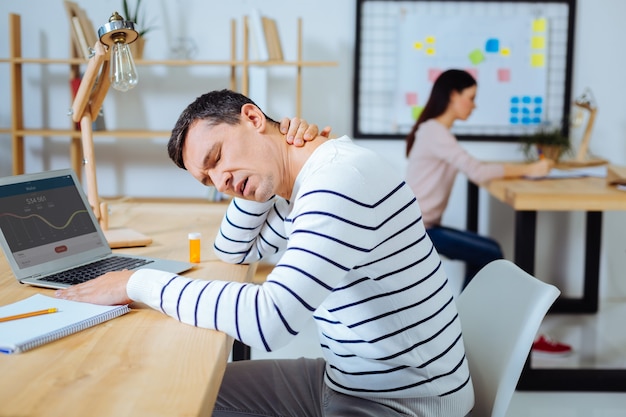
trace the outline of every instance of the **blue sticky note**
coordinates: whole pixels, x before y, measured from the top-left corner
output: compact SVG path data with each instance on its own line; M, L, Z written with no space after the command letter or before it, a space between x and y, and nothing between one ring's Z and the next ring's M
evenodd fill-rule
M486 52L491 53L495 53L499 52L499 40L495 38L491 38L486 41L485 50Z

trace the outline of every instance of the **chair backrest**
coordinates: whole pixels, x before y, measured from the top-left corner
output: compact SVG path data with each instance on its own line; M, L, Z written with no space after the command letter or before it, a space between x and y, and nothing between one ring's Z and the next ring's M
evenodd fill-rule
M560 293L556 287L536 279L508 260L497 260L490 263L480 270L458 297L457 304L462 327L464 342L475 393L475 406L472 412L472 417L504 417L508 408L526 360L543 318Z

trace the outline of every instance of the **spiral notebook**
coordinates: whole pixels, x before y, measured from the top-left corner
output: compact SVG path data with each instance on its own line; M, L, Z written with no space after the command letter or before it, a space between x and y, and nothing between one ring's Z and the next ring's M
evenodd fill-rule
M57 312L30 317L0 322L0 353L10 354L24 352L39 346L67 336L130 312L128 305L105 306L54 298L40 294L36 294L30 297L14 303L0 307L0 318L53 308L57 308Z

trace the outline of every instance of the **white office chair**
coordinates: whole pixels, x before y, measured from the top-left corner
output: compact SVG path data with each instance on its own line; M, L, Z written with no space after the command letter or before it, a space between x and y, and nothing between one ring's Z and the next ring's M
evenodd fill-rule
M556 287L536 279L508 260L497 260L490 263L478 272L459 296L457 302L469 367L475 391L475 405L471 417L504 417L508 408L523 368L543 318L560 293Z

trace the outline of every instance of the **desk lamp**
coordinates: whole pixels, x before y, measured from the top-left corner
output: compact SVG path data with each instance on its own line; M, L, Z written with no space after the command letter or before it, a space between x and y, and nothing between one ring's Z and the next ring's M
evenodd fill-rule
M587 160L587 155L591 133L597 111L597 107L592 93L590 89L586 89L581 96L577 97L574 101L574 105L589 112L589 115L581 143L574 161L582 163Z
M87 192L88 200L104 232L108 242L112 248L150 245L152 239L132 229L108 229L108 209L105 202L100 202L97 187L95 157L93 138L92 123L98 115L104 99L110 86L122 91L126 91L136 85L138 80L134 62L128 45L138 39L138 32L134 29L134 22L126 21L116 11L106 24L98 28L99 39L96 43L72 105L70 112L73 122L80 123L83 152L83 162L87 184ZM111 71L108 77L109 66Z

